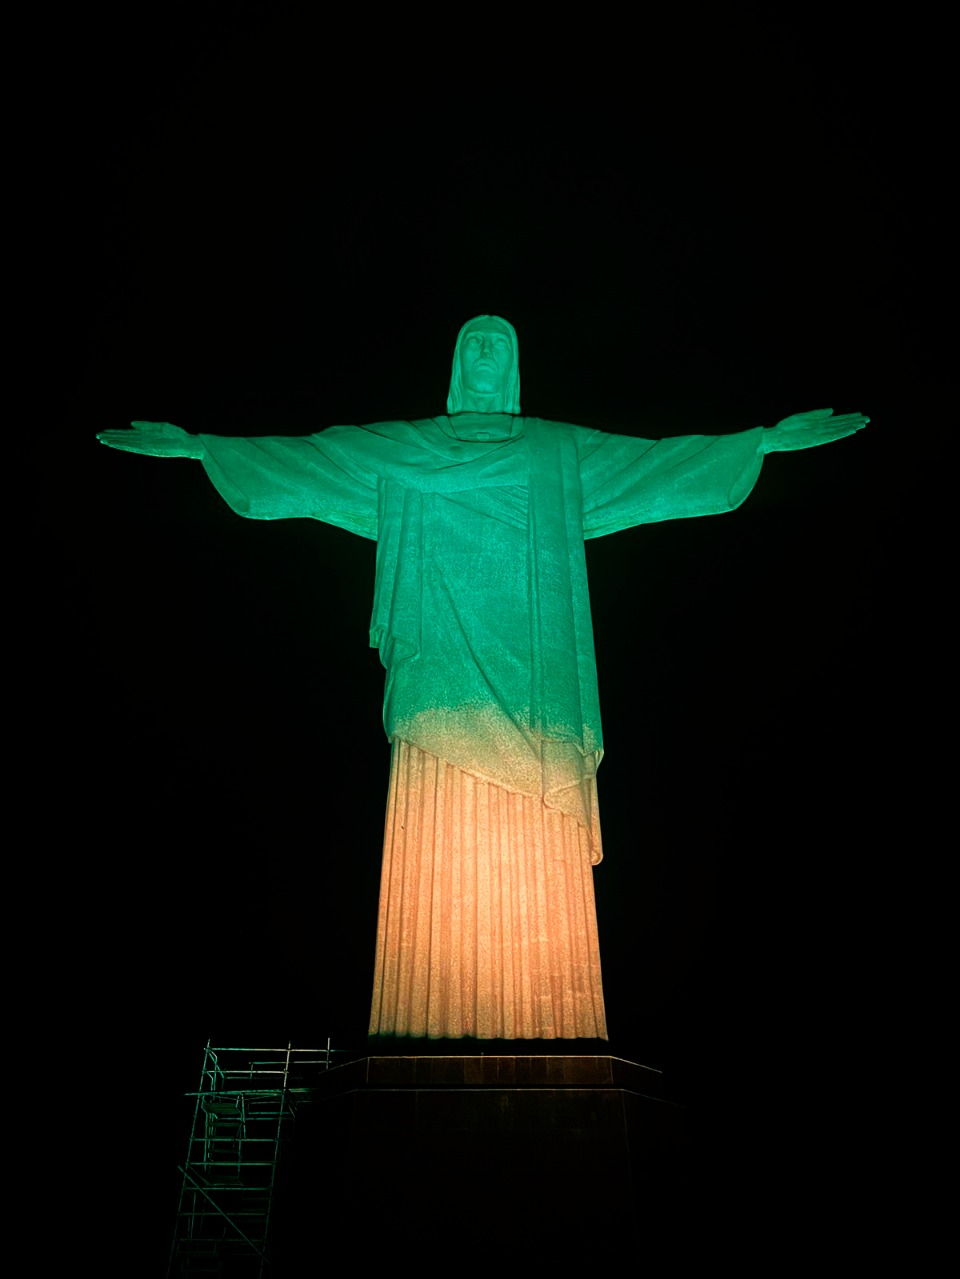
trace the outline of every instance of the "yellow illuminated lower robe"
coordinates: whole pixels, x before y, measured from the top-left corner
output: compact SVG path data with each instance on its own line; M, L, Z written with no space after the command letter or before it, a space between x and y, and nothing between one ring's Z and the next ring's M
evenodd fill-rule
M606 1038L592 870L591 834L572 815L547 806L541 797L525 795L479 778L399 739L394 742L387 810L370 1033L422 1037L531 1038Z

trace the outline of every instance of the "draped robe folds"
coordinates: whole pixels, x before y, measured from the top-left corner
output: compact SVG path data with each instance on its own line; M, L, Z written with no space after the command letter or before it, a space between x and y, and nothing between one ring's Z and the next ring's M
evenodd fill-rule
M384 727L394 751L386 828L371 1033L515 1038L606 1037L591 869L602 858L595 779L602 739L583 540L647 522L732 511L756 483L762 460L761 428L727 436L694 436L652 441L519 416L459 414L455 417L334 427L308 437L235 438L203 435L206 471L225 500L240 515L263 519L308 517L330 522L379 543L370 638L385 667Z

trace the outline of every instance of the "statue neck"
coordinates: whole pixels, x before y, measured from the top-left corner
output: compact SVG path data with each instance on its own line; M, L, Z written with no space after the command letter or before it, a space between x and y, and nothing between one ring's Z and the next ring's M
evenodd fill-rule
M484 393L474 390L462 389L462 412L500 414L504 412L504 397L502 391Z
M523 419L508 414L483 412L479 413L465 411L443 419L436 419L443 430L443 423L448 428L445 432L460 440L467 441L503 441L519 433Z

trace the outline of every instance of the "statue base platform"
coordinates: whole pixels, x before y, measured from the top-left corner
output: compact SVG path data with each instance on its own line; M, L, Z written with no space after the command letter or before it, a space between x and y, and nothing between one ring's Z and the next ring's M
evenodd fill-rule
M659 1072L612 1056L510 1056L492 1055L371 1056L331 1070L297 1105L294 1140L284 1150L274 1216L273 1247L280 1276L296 1265L298 1277L364 1257L421 1258L481 1266L527 1261L596 1259L612 1247L641 1247L646 1258L674 1241L684 1203L687 1141L685 1109L659 1096Z

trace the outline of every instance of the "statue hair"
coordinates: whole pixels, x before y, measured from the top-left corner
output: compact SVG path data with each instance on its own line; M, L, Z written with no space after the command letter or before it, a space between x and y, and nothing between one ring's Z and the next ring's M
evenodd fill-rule
M468 329L479 321L495 320L504 326L511 341L513 354L512 363L505 390L503 413L514 415L520 415L520 387L518 341L515 329L509 322L498 316L482 315L474 317L463 325L458 335L454 353L450 389L447 400L447 414L453 415L463 411L463 406L460 354L462 340Z

